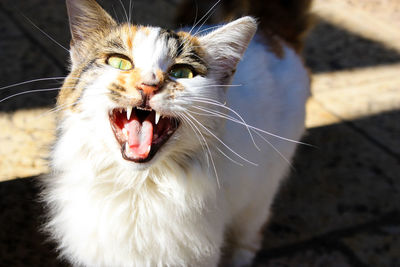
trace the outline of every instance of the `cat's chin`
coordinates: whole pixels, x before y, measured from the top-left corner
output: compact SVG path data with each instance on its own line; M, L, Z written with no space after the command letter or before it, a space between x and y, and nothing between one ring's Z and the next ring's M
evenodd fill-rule
M173 135L180 125L180 121L172 117L167 117L160 115L154 110L128 107L129 108L115 108L109 112L109 116L110 124L117 142L118 142L121 148L121 154L123 159L142 165L151 161L161 148L169 139Z

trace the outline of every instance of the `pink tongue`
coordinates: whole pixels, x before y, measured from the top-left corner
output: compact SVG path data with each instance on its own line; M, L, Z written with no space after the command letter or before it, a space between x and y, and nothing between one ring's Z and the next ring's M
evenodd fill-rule
M136 118L134 119L124 125L124 128L127 129L128 135L127 146L126 144L125 150L126 156L136 159L146 159L150 151L153 137L153 125L149 119L150 118L145 119L141 125L140 121Z

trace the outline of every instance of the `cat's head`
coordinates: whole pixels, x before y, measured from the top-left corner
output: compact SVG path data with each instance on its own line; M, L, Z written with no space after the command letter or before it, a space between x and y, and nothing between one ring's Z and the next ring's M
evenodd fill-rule
M216 117L209 114L205 116L207 109L219 111L218 104L223 103L227 87L241 58L254 34L257 26L253 18L245 17L218 28L204 35L197 35L185 32L176 32L155 27L136 26L128 23L118 24L93 0L67 0L67 5L72 36L71 47L71 72L66 80L58 98L58 105L63 111L60 116L65 120L78 120L83 135L92 138L89 143L93 146L104 147L104 153L112 153L118 151L120 158L137 166L148 166L163 157L183 157L199 151L206 141L210 146L215 139L211 133L217 134L222 122Z

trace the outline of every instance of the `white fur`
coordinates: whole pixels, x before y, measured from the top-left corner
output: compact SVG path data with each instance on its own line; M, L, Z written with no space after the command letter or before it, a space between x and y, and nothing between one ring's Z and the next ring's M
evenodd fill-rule
M184 123L148 164L138 164L122 160L119 146L114 138L107 116L108 111L115 106L105 95L107 81L114 78L117 72L110 68L86 90L80 106L81 112L66 112L59 126L60 135L53 153L53 175L47 179L45 197L51 208L51 218L48 227L59 244L62 254L75 265L96 266L218 266L226 232L234 233L234 253L232 265L242 265L249 264L260 245L259 229L267 220L269 209L280 182L284 177L289 164L271 147L274 146L286 158L291 160L296 144L263 134L272 145L255 136L261 150L255 148L245 127L235 123L227 123L224 130L225 119L191 114L231 148L247 159L259 165L254 166L238 158L201 126L197 125L207 141L216 167L218 181L206 148L190 125ZM223 111L213 105L193 101L190 96L206 97L222 102L227 101L229 107L241 114L247 123L281 136L296 140L300 138L304 128L304 105L309 93L309 78L299 56L289 48L285 47L285 58L279 59L256 38L249 47L237 69L233 84L242 86L230 88L225 95L226 88L215 86L224 69L216 68L207 78L201 77L180 81L187 88L172 100L167 100L167 93L160 93L151 99L151 106L163 114L181 114L186 109L193 111L196 105ZM243 51L229 51L231 58L240 58L252 35L243 23L251 23L243 20L234 27L242 29L242 34L224 29L216 43L229 40L242 43ZM144 51L158 51L156 68L166 68L168 59L163 56L162 42L155 41L143 46ZM150 72L155 65L144 63L149 59L143 56L143 61L134 62ZM220 153L217 147L227 155L244 165L239 166Z

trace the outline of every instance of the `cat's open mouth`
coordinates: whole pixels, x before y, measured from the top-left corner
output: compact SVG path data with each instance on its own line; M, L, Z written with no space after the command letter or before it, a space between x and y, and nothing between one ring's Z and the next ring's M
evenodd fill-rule
M173 134L179 126L179 122L177 119L169 117L161 116L155 111L150 109L143 109L133 107L135 108L117 108L110 111L109 117L112 129L117 140L121 147L121 152L124 159L138 163L142 163L150 161L156 153L166 142Z

